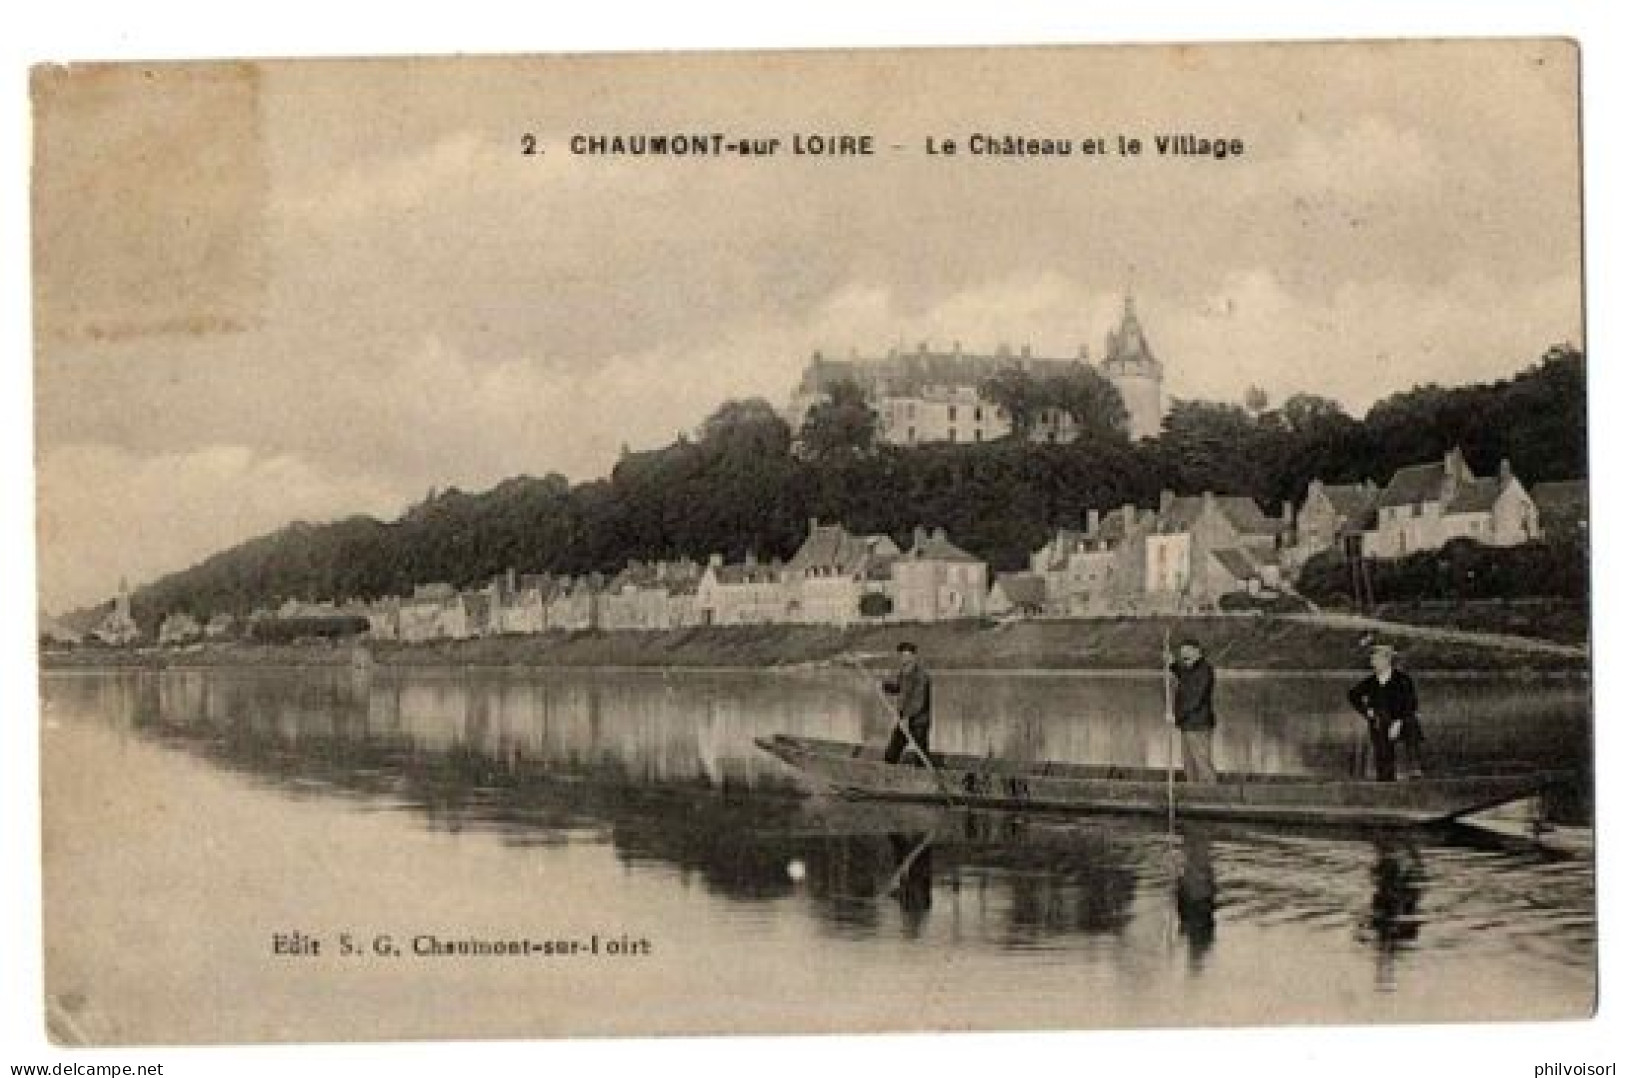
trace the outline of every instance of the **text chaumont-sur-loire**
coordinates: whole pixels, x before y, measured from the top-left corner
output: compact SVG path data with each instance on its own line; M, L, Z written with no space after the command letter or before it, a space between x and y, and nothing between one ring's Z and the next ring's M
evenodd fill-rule
M547 935L525 934L502 937L416 933L367 933L341 932L331 937L300 931L274 933L271 938L271 955L281 958L599 958L627 958L650 957L654 947L647 936L623 932L584 933L579 935Z
M571 134L566 141L569 154L582 157L627 158L700 158L779 157L856 158L909 154L938 158L1202 158L1221 160L1241 158L1247 149L1242 138L1226 134L1171 131L1145 134L1118 133L1075 136L982 132L949 135L933 134L909 141L886 141L871 133L834 132L775 135L742 135L719 132L622 133L604 132ZM520 145L525 154L545 152L536 136L525 135Z

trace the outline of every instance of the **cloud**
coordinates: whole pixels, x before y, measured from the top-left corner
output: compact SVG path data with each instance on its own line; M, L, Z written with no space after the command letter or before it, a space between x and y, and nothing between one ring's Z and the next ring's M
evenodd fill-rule
M141 456L103 445L68 445L44 451L38 462L39 576L42 608L58 611L109 597L122 577L134 585L191 564L231 544L298 519L324 520L360 512L381 513L399 509L392 495L368 477L345 473L331 461L318 465L290 456L262 456L243 446L219 445L181 453Z

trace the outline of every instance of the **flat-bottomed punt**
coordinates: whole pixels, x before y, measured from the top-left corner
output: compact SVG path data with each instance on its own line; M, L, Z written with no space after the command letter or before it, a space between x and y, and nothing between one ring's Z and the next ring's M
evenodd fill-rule
M966 807L1068 812L1166 813L1169 793L1164 770L1051 762L1019 763L966 755L932 753L938 772L910 764L889 764L854 743L778 735L757 740L757 745L832 792L845 797L907 802L950 803ZM1472 775L1445 775L1391 782L1290 775L1224 773L1218 783L1173 783L1174 810L1182 817L1407 826L1441 823L1536 795L1565 776L1551 772L1522 770Z

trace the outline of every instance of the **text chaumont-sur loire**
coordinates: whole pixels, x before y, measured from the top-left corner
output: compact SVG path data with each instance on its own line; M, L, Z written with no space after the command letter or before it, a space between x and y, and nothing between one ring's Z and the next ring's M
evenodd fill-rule
M910 141L891 141L869 133L841 133L738 134L714 132L577 132L563 140L569 154L579 157L630 158L856 158L911 154L935 158L1056 159L1163 158L1230 160L1241 158L1247 150L1243 139L1234 135L1173 131L1137 134L1121 133L1076 136L981 132L927 135ZM546 153L544 141L529 133L521 138L522 154Z

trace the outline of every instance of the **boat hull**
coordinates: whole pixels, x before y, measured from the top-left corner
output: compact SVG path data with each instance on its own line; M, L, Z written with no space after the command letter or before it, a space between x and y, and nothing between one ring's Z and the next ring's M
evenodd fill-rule
M1143 768L1120 768L1047 762L1020 764L966 756L940 754L936 775L922 767L886 763L854 744L780 735L757 740L757 745L832 792L849 797L905 802L945 803L977 808L1074 813L1167 813L1169 790L1165 773ZM1309 822L1390 826L1412 826L1444 822L1537 794L1561 777L1549 772L1433 777L1396 783L1294 776L1224 775L1219 783L1173 783L1174 810L1179 817L1302 823Z

